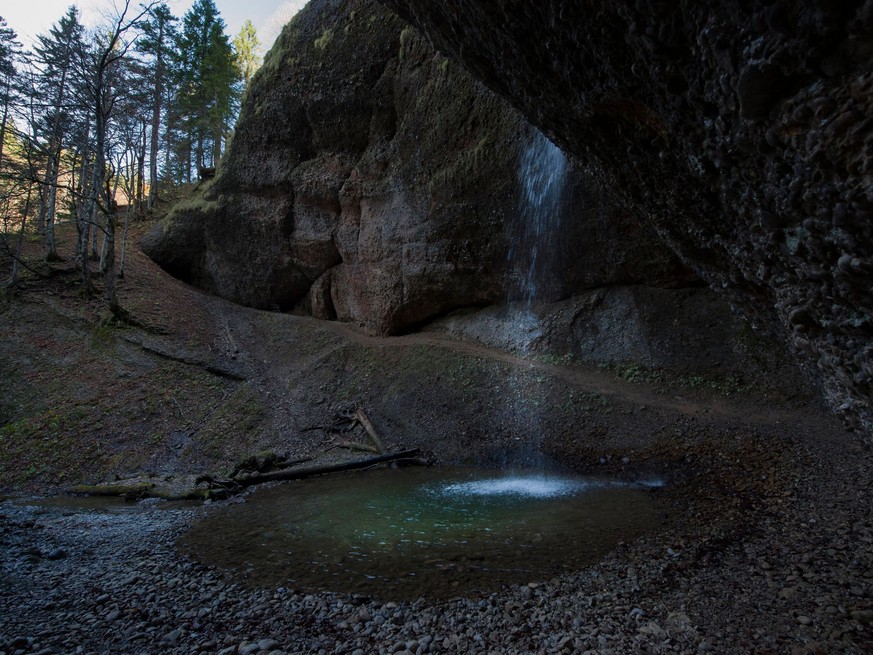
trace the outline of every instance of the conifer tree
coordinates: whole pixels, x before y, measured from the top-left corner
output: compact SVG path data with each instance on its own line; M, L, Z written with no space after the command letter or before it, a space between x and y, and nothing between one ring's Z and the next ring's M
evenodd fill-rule
M179 65L180 84L178 104L187 130L194 138L189 147L187 174L190 181L190 146L195 148L194 157L197 166L216 165L221 154L224 139L227 133L239 99L238 76L234 61L233 49L225 32L225 24L212 0L197 0L183 18L183 25L179 41ZM207 151L211 144L211 159L207 159Z
M235 58L235 62L238 74L244 85L248 85L249 81L259 67L261 62L260 50L261 44L257 36L256 29L250 20L246 20L243 25L239 33L235 38L233 43Z
M3 162L4 146L7 134L7 126L15 99L17 88L17 79L16 61L21 55L21 47L14 30L8 27L5 19L0 15L0 170L2 170Z
M45 230L46 257L50 260L58 259L55 238L55 227L59 178L61 173L61 155L71 128L76 106L80 80L77 68L84 50L83 36L84 32L76 6L71 5L65 15L49 30L48 34L38 36L34 54L34 62L39 70L37 78L37 88L33 90L44 107L42 128L45 140L46 159L43 202L41 206L38 225Z
M150 99L151 113L149 157L149 184L148 209L153 208L158 194L158 158L160 146L161 123L164 105L164 100L171 77L171 62L179 59L175 52L178 36L175 24L178 20L170 11L166 4L162 3L152 8L141 27L142 34L138 42L138 50L148 58L152 66L152 76L150 82L151 95Z

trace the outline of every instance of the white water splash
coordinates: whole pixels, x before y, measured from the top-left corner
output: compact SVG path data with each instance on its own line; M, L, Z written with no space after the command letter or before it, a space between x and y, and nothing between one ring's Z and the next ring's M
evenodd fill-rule
M444 495L459 496L514 496L530 498L552 498L576 494L603 485L594 481L552 476L534 475L526 476L510 476L497 478L454 483L447 485L440 490Z
M639 489L661 488L665 483L659 479L650 479L638 481L627 481L590 478L577 478L537 474L532 475L515 475L453 483L435 489L436 493L447 496L460 497L513 497L539 499L546 499L570 496L597 489L614 489L618 488Z

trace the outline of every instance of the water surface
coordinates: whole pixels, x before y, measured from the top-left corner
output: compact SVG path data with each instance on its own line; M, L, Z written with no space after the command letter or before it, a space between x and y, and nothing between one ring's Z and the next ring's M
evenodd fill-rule
M381 470L306 480L259 491L247 497L246 502L214 510L183 537L179 547L196 560L234 569L242 579L255 585L358 593L382 599L442 598L491 592L506 584L543 580L595 561L622 540L628 540L659 524L651 493L640 487L603 480L567 477L511 476L477 469L421 469Z

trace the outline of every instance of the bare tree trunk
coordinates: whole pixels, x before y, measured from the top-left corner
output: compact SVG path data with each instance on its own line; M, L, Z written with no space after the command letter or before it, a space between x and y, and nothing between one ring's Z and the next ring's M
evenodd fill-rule
M94 170L91 166L89 155L89 146L91 123L88 119L83 137L81 150L82 154L81 170L77 192L77 213L76 211L78 236L76 260L80 268L85 296L89 296L93 293L88 256L88 248L90 239L92 215L93 211L91 188L94 182Z
M116 170L112 189L110 189L109 183L109 179L106 180L106 194L108 201L106 212L107 219L106 221L108 226L110 216L114 216L116 213L117 204L115 200L120 180L122 167L119 165ZM108 230L104 230L103 235L100 254L100 271L106 275L107 269L107 263L106 259L107 253L107 244L109 237ZM128 207L131 201L128 196Z
M46 224L48 209L47 187L41 184L38 190L39 202L39 209L37 214L36 223L37 230L41 234L46 234ZM48 177L51 165L50 160L46 165L46 177ZM34 180L38 174L35 170Z
M7 119L8 121L10 103L9 100L11 85L11 76L7 74L5 81L5 87L4 96L8 101L4 104L2 120L0 120L0 168L2 168L2 163L6 133Z
M142 138L140 150L137 154L137 170L136 203L136 215L140 218L144 217L145 213L145 156L147 148L147 140L146 125L143 121Z
M62 135L59 120L61 108L65 102L68 67L64 65L54 101L55 110L52 125L52 130L49 142L49 162L46 168L46 182L48 197L46 205L45 233L46 237L46 259L51 262L59 259L57 252L55 234L57 187L60 171L60 161L62 150Z
M87 251L88 236L87 235L89 222L87 216L87 196L89 192L89 188L90 170L87 153L83 153L78 184L76 188L75 208L76 224L78 235L75 257L77 262L84 261Z
M171 152L173 148L173 117L171 112L168 112L164 133L164 144L165 148L164 153L164 174L166 178L170 178L171 164ZM153 204L157 202L158 198L156 193Z
M19 263L22 252L27 219L30 209L33 185L32 182L28 185L28 191L25 206L20 225L20 229L12 266L11 277L7 285L8 287L12 288L16 287L18 283L19 267Z
M131 212L131 208L129 204L125 213L123 229L121 249L118 274L118 278L123 278L125 269L126 254L128 238L128 230Z
M213 157L212 167L217 168L221 155L222 150L223 128L220 119L216 123L214 130ZM216 96L216 102L219 100Z
M108 306L113 315L117 317L121 315L121 309L118 301L116 287L115 239L115 215L110 212L106 217L106 248L105 263L106 267L105 282L105 295Z
M46 180L46 190L47 196L45 222L46 261L58 261L60 258L57 253L55 233L57 189L58 183L61 152L60 147L51 151L47 167Z
M101 187L98 169L99 155L91 166L91 172L86 199L83 205L82 221L83 227L80 233L80 249L84 292L89 298L93 293L93 284L91 280L89 256L89 241L92 233L96 233L96 216L98 208L97 197Z
M160 121L163 95L162 79L163 73L163 66L162 51L159 47L156 65L156 84L153 99L153 107L151 125L151 143L149 165L150 182L148 201L148 209L152 210L158 198L158 170L157 163L159 144ZM167 152L167 172L169 164L169 146Z
M100 259L99 253L100 249L100 233L103 228L101 218L101 213L99 205L96 201L92 206L91 221L91 229L90 258L93 261L99 261Z
M102 236L102 239L100 239L100 249L98 269L101 273L105 275L106 271L106 261L107 239L107 232L104 228Z
M198 129L198 134L196 148L196 165L198 170L204 167L204 145L203 140L202 131Z

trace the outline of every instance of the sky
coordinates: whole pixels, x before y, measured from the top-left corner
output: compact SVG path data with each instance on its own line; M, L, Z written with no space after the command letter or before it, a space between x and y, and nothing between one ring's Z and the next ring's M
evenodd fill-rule
M0 16L6 19L8 26L16 31L20 41L26 48L30 47L35 36L45 32L62 17L71 3L79 6L83 21L87 25L93 25L100 21L101 12L112 12L113 0L0 0ZM219 12L227 25L227 32L232 39L239 31L246 19L251 20L264 47L263 55L281 31L282 26L301 8L306 4L306 0L214 0ZM195 0L165 0L175 16L181 17L190 7ZM140 0L135 0L130 5L138 7Z

